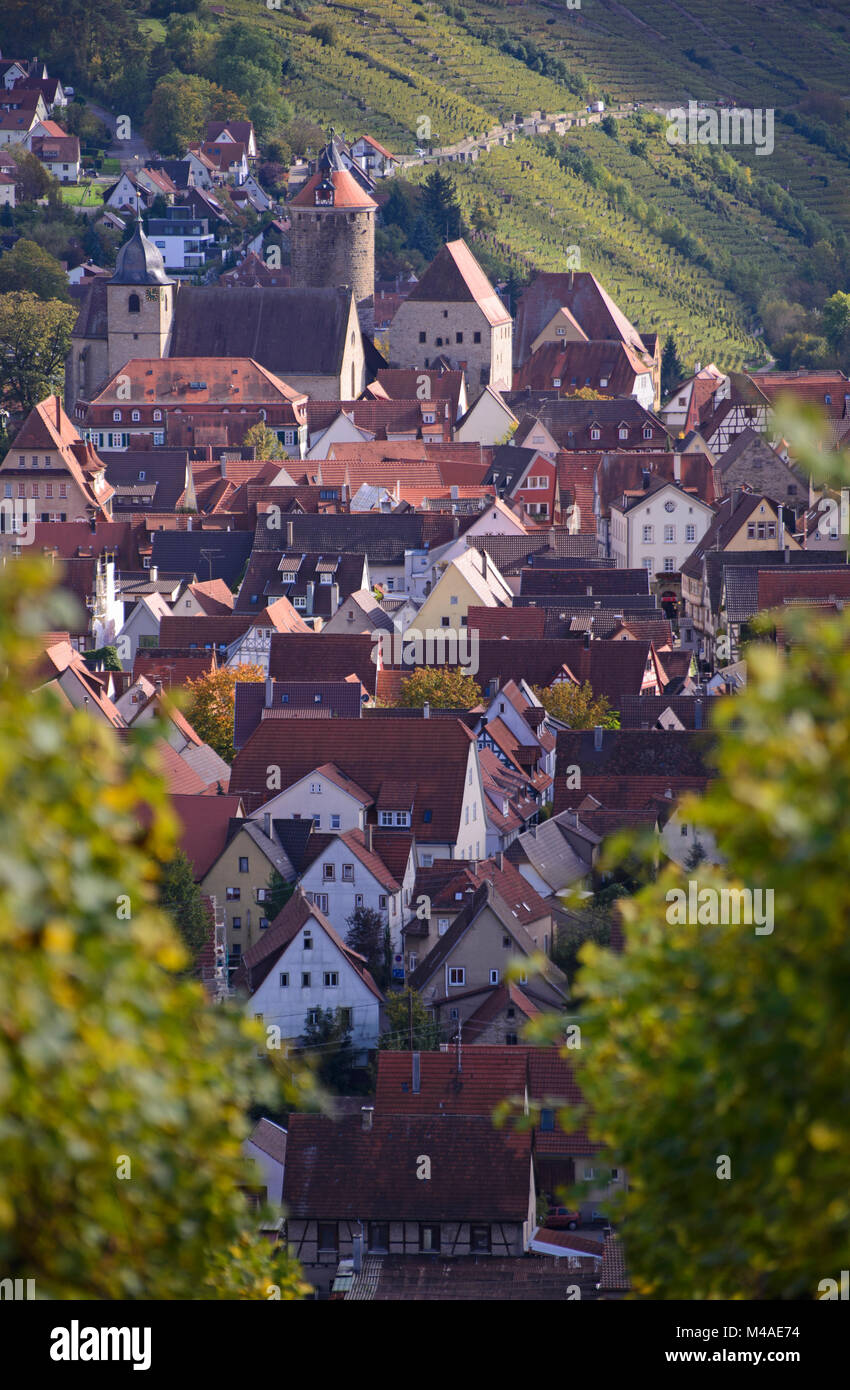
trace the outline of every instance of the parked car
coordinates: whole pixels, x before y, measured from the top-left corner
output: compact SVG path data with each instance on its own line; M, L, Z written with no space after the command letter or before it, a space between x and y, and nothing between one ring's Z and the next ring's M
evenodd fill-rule
M560 1206L548 1208L545 1223L545 1227L552 1229L562 1229L575 1230L581 1222L580 1212Z

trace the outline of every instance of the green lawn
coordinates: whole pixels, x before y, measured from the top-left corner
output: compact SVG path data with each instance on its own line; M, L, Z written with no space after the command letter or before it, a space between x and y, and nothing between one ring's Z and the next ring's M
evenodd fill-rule
M61 185L62 200L75 206L85 207L102 206L102 200L101 195L104 185L93 184L89 185Z

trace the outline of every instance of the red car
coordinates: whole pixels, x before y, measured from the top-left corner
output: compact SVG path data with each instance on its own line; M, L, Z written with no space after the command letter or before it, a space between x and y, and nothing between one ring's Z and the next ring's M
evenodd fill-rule
M552 1229L562 1229L575 1230L581 1222L580 1213L562 1206L550 1208L546 1214L545 1227Z

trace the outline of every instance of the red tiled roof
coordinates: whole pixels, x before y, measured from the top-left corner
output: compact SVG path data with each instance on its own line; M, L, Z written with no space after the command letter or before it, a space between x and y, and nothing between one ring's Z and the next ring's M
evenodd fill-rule
M268 766L280 767L280 787L282 791L329 761L376 801L383 783L403 772L409 786L416 787L411 830L421 841L453 841L458 833L471 734L459 719L414 720L388 718L377 720L358 720L302 721L298 724L263 721L236 755L231 775L231 790L245 795L253 807L270 799L267 788Z
M489 1118L476 1115L374 1115L371 1129L365 1132L358 1116L336 1121L310 1114L290 1114L283 1196L290 1218L302 1217L340 1219L408 1218L422 1220L467 1220L476 1218L520 1222L527 1219L531 1168L531 1133L494 1129ZM418 1158L424 1153L430 1157L431 1177L426 1183L417 1179Z
M339 208L358 209L376 208L377 204L347 170L334 170L329 172L334 188L334 202L332 211ZM316 188L329 176L317 173L311 177L288 206L295 208L312 208L316 207L314 195Z
M231 795L189 795L178 793L171 796L171 805L180 824L179 837L179 847L186 855L193 867L195 880L201 882L226 845L230 819L240 815L241 798Z

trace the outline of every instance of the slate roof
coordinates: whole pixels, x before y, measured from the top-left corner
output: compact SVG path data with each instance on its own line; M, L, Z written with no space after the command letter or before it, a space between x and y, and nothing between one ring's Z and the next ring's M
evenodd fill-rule
M303 289L267 287L259 295L253 287L200 287L183 284L176 298L170 355L174 357L250 357L277 375L337 375L342 364L352 294L346 289Z
M645 569L626 569L618 568L613 570L547 569L540 563L520 570L520 595L570 595L598 597L610 594L620 596L650 594L649 575Z
M582 638L560 640L486 639L479 641L479 668L476 678L481 688L486 690L491 680L497 679L502 686L508 679L525 680L531 686L548 686L564 664L579 683L590 681L595 695L607 695L615 707L621 693L639 694L650 649L646 642L611 643L592 640L586 649Z
M579 568L613 567L613 562L599 558L596 538L588 535L571 535L564 529L547 531L535 531L524 536L472 535L467 538L467 545L478 550L484 550L503 576L518 575L522 568L532 563L530 556L538 556L541 563L557 559Z
M371 1130L364 1131L359 1116L336 1121L317 1115L291 1114L289 1124L283 1199L291 1219L380 1219L525 1221L528 1215L531 1163L531 1134L507 1128L496 1132L489 1117L461 1115L374 1115ZM417 1179L418 1156L424 1153L431 1159L431 1178L426 1183Z
M314 553L364 553L370 562L403 564L405 549L423 549L444 544L453 538L452 518L439 513L418 514L409 512L402 514L309 514L288 516L281 529L273 529L261 516L257 522L255 544L259 550L280 550L282 539L288 549Z
M199 579L222 579L233 589L241 576L252 547L253 535L250 531L217 531L213 534L207 531L158 530L153 532L151 564L166 572L191 572ZM212 552L209 556L202 554L204 550Z
M738 551L708 550L696 556L690 556L682 568L682 573L699 579L705 571L710 608L716 614L719 610L724 575L727 568L732 567L759 569L775 568L779 566L802 567L825 566L833 569L840 561L840 553L833 550L818 550L802 549L797 551L789 550L750 550Z

